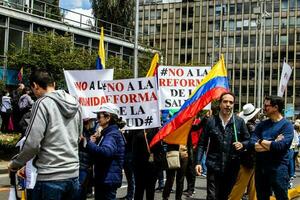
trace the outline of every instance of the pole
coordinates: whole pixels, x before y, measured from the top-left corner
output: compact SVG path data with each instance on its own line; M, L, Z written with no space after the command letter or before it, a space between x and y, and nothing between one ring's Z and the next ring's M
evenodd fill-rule
M137 78L138 76L138 42L139 26L139 0L134 1L136 2L135 11L136 11L135 14L135 34L134 51L134 78Z
M260 24L260 34L259 39L260 37L259 44L259 59L258 76L257 99L257 107L260 108L262 107L261 101L262 97L262 64L262 48L263 36L262 32L263 33L262 29L263 29L262 25L263 9L263 1L261 1L260 4L260 18L259 16Z

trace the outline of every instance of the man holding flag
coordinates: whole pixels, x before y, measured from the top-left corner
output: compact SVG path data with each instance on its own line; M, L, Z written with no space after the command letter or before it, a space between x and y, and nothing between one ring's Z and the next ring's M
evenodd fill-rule
M203 132L199 141L198 150L196 160L197 164L195 168L198 175L201 175L202 170L201 161L204 152L207 152L206 156L207 176L207 200L227 200L231 190L236 180L240 165L240 161L239 156L241 151L243 151L248 144L248 141L250 137L246 126L243 119L233 113L233 109L235 98L234 94L230 92L226 92L221 95L219 102L219 114L212 117L208 120Z

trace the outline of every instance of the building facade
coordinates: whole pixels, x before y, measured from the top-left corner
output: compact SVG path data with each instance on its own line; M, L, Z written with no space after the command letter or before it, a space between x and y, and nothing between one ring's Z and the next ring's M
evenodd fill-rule
M93 51L98 51L99 43L99 28L95 25L101 20L64 9L52 4L48 4L47 2L53 3L55 0L42 1L30 0L30 7L27 6L26 1L8 1L0 0L0 67L7 69L6 58L6 52L10 50L13 46L18 47L23 47L27 45L25 40L26 36L31 33L38 34L42 34L49 31L61 35L67 34L71 36L75 46L84 48ZM134 30L129 28L102 21L101 22L104 26L105 43L106 57L113 56L118 56L122 59L133 65L134 46L133 42L134 38ZM146 49L139 45L140 52L146 51ZM56 15L57 12L51 12L54 10L59 10L60 16ZM69 12L73 15L68 15Z
M258 89L261 88L260 107L262 106L264 95L276 95L281 75L282 65L284 60L294 68L285 95L286 105L293 104L296 113L300 111L300 17L300 0L267 0L263 1L247 0L209 0L187 1L168 3L153 0L149 1L145 0L140 2L139 13L139 23L140 31L143 35L143 41L162 50L164 58L164 64L171 65L187 64L196 65L213 65L223 53L231 85L231 90L236 94L238 102L237 108L241 110L241 106L249 102L257 105L258 99ZM261 69L261 81L257 78Z

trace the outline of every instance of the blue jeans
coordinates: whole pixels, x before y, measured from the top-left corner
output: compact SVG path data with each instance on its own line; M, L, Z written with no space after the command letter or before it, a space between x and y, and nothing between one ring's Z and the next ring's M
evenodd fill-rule
M289 176L290 178L294 176L295 174L295 167L294 152L295 152L294 149L289 149L288 156L289 154L289 169L288 167L289 171Z
M288 190L289 180L288 167L284 165L281 165L273 169L261 167L256 167L255 174L255 182L257 193L257 199L260 200L269 200L269 199L272 194L273 189L276 199L284 200L288 200Z
M42 200L40 199L47 200L66 200L64 199L74 200L76 199L79 191L79 183L78 178L71 178L73 179L68 179L52 181L37 181L35 186L32 192L32 200Z
M103 184L97 184L96 182L95 187L95 200L116 200L116 192L118 187L114 186L111 186Z
M202 157L201 163L202 169L202 174L206 174L207 173L206 160L206 152L205 152Z
M90 173L89 169L80 169L79 172L79 183L80 185L79 192L78 196L79 194L78 200L86 200L87 198L88 184L90 180L89 181L90 177Z

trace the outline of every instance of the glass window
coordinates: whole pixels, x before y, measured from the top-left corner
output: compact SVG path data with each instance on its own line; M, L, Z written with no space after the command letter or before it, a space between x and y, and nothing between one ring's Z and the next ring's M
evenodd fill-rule
M144 13L144 19L147 20L149 19L149 10L145 10Z
M13 28L20 30L29 31L29 27L31 25L27 22L21 20L13 19L15 18L10 18L10 27Z
M182 23L181 26L181 30L182 32L186 31L186 23Z
M189 7L188 10L188 15L189 17L193 17L194 12L193 7Z
M215 42L214 46L217 48L221 47L220 46L220 39L219 38L215 38L214 42Z
M282 18L281 21L281 26L282 28L286 28L287 26L287 19L286 18Z
M288 0L282 0L281 3L282 12L283 11L287 11L288 7Z
M280 40L280 44L282 45L286 45L287 43L287 36L285 35L281 35Z
M215 30L220 30L220 21L218 20L216 21L215 22Z
M192 42L193 44L192 40L193 42L192 38L188 38L187 41L187 48L192 48Z
M214 12L214 7L213 6L209 6L209 16L213 16Z
M242 7L243 7L242 3L237 3L237 14L242 14Z
M265 26L267 27L271 27L272 25L272 19L265 19Z
M0 55L4 55L4 49L5 35L5 29L4 28L0 28Z
M289 39L288 37L289 41L289 45L293 45L294 43L294 34L289 34Z
M13 29L10 29L9 32L9 40L8 42L9 46L9 50L10 50L15 47L20 48L22 47L22 31L18 31Z
M243 42L244 46L248 46L248 45L249 41L248 43L249 38L248 35L244 35L243 38Z
M241 44L241 36L236 36L236 46L240 46Z
M188 31L194 30L193 29L193 23L188 23Z
M0 16L0 25L1 25L5 26L6 18L5 16L1 15Z
M221 15L221 11L222 9L221 5L216 5L215 10L216 16L220 16Z
M250 38L250 42L251 46L256 46L256 36L255 35L251 35Z
M230 4L229 7L229 14L235 14L235 5L234 4Z
M290 17L289 20L289 25L290 27L294 27L295 25L295 17Z
M267 46L271 46L271 35L265 35L265 45Z
M250 6L250 2L245 2L244 5L244 14L249 14L250 12L250 8L249 10Z
M89 38L87 38L83 36L74 34L74 42L78 44L88 45L89 43Z
M155 10L151 10L150 13L150 19L156 19L156 14Z
M159 9L157 9L156 14L156 19L161 19L161 10Z

